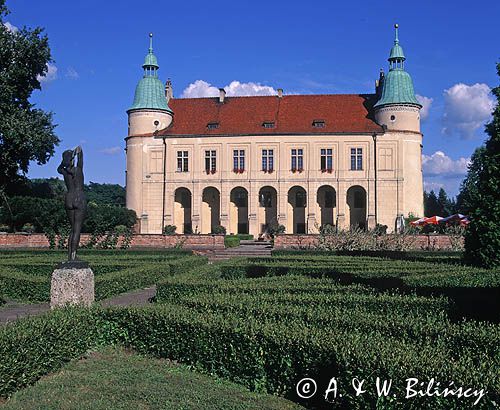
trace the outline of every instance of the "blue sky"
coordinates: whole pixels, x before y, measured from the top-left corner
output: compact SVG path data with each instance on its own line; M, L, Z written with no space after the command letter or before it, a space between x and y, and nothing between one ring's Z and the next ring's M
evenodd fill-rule
M132 101L135 86L142 74L141 65L148 46L148 32L154 32L154 50L159 60L161 80L172 79L175 96L211 93L211 86L228 86L234 81L230 88L235 92L264 93L279 87L290 93L371 93L380 68L387 69L387 57L393 41L393 23L400 24L400 40L407 57L406 68L412 76L417 94L421 96L425 109L422 125L424 136L424 176L427 189L443 187L454 196L465 172L467 161L474 149L484 141L483 125L487 120L494 103L488 89L498 84L495 63L500 60L499 1L422 1L418 2L372 1L339 2L335 1L196 1L170 2L104 1L88 0L84 2L12 0L6 2L12 13L5 20L14 26L41 26L46 28L55 61L43 83L41 92L35 92L32 100L41 108L54 112L58 135L62 141L54 158L45 166L32 165L29 177L55 177L61 150L83 144L86 155L86 181L124 183L125 156L123 150L127 127L126 110Z

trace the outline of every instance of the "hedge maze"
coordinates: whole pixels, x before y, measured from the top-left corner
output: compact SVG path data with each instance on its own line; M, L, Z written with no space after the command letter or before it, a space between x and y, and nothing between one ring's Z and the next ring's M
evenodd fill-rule
M134 254L127 252L107 259L96 255L101 262L99 276L111 277L125 270L136 277L142 268L157 284L156 304L139 308L102 308L62 310L0 328L0 357L10 358L0 364L0 396L7 396L97 345L120 344L146 354L179 361L199 371L229 379L254 390L281 395L311 408L379 408L450 409L471 408L476 397L441 396L405 398L405 380L410 377L426 382L433 378L444 387L450 384L484 390L486 394L473 408L492 409L500 402L500 330L498 310L474 320L474 303L466 310L460 310L457 289L480 294L498 297L499 272L462 266L453 256L409 254L402 258L387 256L356 256L284 252L268 258L235 259L217 264L207 264L206 259L186 255ZM391 395L378 397L375 390L356 396L349 384L353 378L366 379L366 383L373 386L377 377L393 380ZM319 393L307 400L297 396L295 384L304 377L315 378ZM333 403L326 403L323 397L331 377L339 378L339 395ZM44 275L41 267L21 274L34 278ZM48 346L48 358L42 360L39 352ZM159 265L169 268L159 275ZM24 266L32 265L30 261L18 261Z

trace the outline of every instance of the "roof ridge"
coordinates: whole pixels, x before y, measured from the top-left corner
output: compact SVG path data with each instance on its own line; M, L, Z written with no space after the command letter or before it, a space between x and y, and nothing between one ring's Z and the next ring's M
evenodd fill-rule
M298 97L308 97L331 96L357 96L361 97L370 96L375 96L375 93L339 93L335 94L290 94L284 95L280 98ZM262 95L240 96L229 96L227 94L225 98L231 99L250 98L279 98L277 95ZM176 97L175 100L207 100L207 99L211 100L216 99L217 101L219 97L189 97L185 98L181 97Z

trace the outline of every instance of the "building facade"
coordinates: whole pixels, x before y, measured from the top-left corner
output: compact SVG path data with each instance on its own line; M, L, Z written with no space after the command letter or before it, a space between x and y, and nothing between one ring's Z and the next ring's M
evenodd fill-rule
M275 96L229 97L222 88L218 97L182 99L174 98L170 79L165 87L158 77L158 63L151 44L143 65L144 75L137 85L133 104L128 111L129 127L126 139L127 165L126 175L127 207L136 211L139 219L138 230L142 233L160 233L167 225L175 225L177 233L211 233L223 226L228 233L249 233L256 236L273 226L284 225L286 233L316 233L322 225L332 225L344 230L352 227L373 228L378 222L393 230L401 216L423 216L423 186L421 162L422 135L420 131L420 105L415 97L411 78L404 68L405 58L396 27L394 45L390 51L388 73L381 72L373 94L315 95L284 95L280 89Z

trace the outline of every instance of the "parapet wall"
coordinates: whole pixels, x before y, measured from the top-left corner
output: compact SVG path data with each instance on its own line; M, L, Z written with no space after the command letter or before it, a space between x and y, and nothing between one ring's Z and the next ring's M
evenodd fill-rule
M143 234L137 234L132 236L130 244L130 248L168 248L179 247L185 249L224 249L224 235L165 235ZM49 243L47 237L43 234L9 233L0 233L0 249L31 248L49 248ZM82 234L80 243L84 246L90 239L90 234ZM123 238L119 238L117 245L118 248L122 244Z

